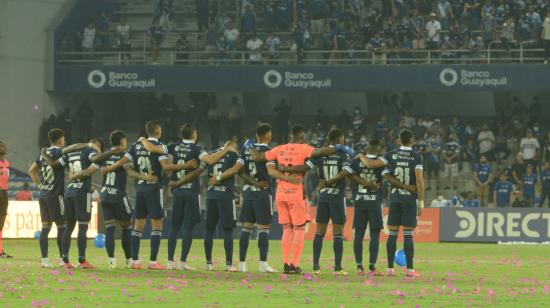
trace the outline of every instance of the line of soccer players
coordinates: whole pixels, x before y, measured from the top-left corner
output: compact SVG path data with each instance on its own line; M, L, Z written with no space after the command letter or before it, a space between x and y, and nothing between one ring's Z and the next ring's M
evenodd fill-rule
M213 270L212 253L215 230L220 222L223 229L226 264L225 270L247 272L246 258L251 232L257 227L260 258L259 271L267 273L277 272L267 264L269 245L269 232L273 213L271 192L272 178L277 180L275 199L279 222L283 228L281 243L284 262L283 271L289 274L303 273L300 263L304 242L306 224L310 221L308 206L303 187L303 176L308 170L316 168L321 178L316 220L317 228L313 244L313 270L315 275L321 275L320 258L323 242L329 221L333 223L334 274L347 275L342 266L343 244L343 231L346 220L346 209L344 201L346 178L356 183L354 227L355 231L354 250L359 275L367 274L363 266L363 240L368 225L370 232L368 275L382 275L376 268L380 232L383 227L381 182L385 179L392 185L388 223L389 237L387 244L389 275L395 275L393 264L399 227L403 225L404 245L407 263L406 276L419 277L413 266L414 249L413 236L417 216L422 212L424 191L421 156L412 150L414 135L410 130L400 132L402 146L382 156L380 143L376 140L370 141L367 153L355 154L344 142L344 133L338 129L332 129L328 135L329 147L315 148L305 144L305 127L298 125L292 128L292 142L270 149L271 129L270 124L260 124L256 130L256 142L248 139L240 153L235 142L229 141L221 148L208 153L196 143L198 137L196 129L189 125L183 125L180 130L181 142L169 145L159 143L163 129L158 121L148 121L145 127L148 138L141 138L127 150L128 141L124 131L114 130L110 136L111 149L105 150L102 140L96 137L89 142L65 147L64 132L59 129L52 129L48 135L50 147L43 150L29 170L29 175L41 189L39 201L42 220L42 228L39 242L42 256L42 266L48 268L53 266L48 257L48 234L54 222L58 230L57 242L60 256L60 265L70 269L69 252L72 234L78 222L77 240L79 261L77 267L91 269L95 267L86 260L86 234L91 217L91 176L99 170L104 176L100 196L106 231L106 246L110 268L116 268L115 252L115 231L118 224L122 229L122 246L126 259L126 266L133 269L143 269L139 258L140 242L147 218L151 220L151 252L148 268L155 270L169 269L194 270L187 262L195 225L200 222L199 177L207 169L209 178L206 200L206 231L204 243L207 270ZM172 212L168 242L168 262L166 267L157 262L164 216L162 182L163 172L171 172L169 186L173 194ZM242 226L239 244L239 267L233 267L233 232L237 221L234 199L236 174L244 180L242 208L240 218ZM127 175L136 180L135 217L132 225L132 210L126 195ZM183 229L181 257L177 263L174 258L179 232ZM64 171L66 167L69 183L64 191Z

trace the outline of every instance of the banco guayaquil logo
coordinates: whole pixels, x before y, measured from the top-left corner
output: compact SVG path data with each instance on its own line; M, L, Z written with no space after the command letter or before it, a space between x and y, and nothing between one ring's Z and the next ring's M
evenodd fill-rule
M452 87L456 85L459 85L463 87L474 88L490 87L495 88L500 87L504 87L508 85L508 78L504 72L495 72L488 70L478 70L464 69L456 70L452 68L445 68L440 72L439 77L441 84L447 87Z
M312 72L294 72L286 71L282 73L276 70L268 70L264 75L263 80L265 85L269 88L274 89L283 86L284 88L307 89L313 88L317 89L326 88L332 88L332 79L328 78L322 79L318 77L316 73Z
M276 88L280 86L282 82L282 76L278 71L274 70L268 70L264 75L264 82L267 87L272 88Z
M92 87L97 89L102 87L105 85L106 81L106 76L102 71L98 70L92 70L88 75L88 84Z
M454 69L450 68L446 68L441 71L441 72L439 77L442 84L449 87L454 85L457 83L458 79L458 74Z

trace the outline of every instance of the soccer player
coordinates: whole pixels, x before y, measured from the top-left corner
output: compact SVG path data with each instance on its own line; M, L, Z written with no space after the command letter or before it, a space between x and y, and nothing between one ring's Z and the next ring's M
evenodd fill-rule
M303 272L299 265L304 243L305 229L305 225L310 220L308 212L308 206L303 190L301 176L298 184L280 179L277 186L276 201L279 217L279 222L283 227L283 233L281 242L284 261L284 273L289 274L300 274ZM337 144L333 147L315 148L305 144L305 128L300 125L295 125L292 130L292 143L280 145L266 152L259 152L250 147L250 153L257 162L275 161L284 167L297 166L305 165L307 159L328 156L332 155L338 152L352 155L353 151L345 145ZM247 147L251 143L247 142ZM290 257L292 251L292 261Z
M405 129L400 132L399 138L402 146L385 154L384 157L376 160L370 160L364 155L359 155L363 164L370 168L375 168L386 167L383 173L385 179L392 185L388 221L389 237L387 242L388 276L395 276L394 261L396 248L396 244L400 226L403 226L404 242L404 248L406 256L407 269L406 274L407 277L420 277L420 274L415 270L413 265L414 255L414 245L413 236L414 230L417 224L417 216L421 215L424 204L424 191L423 168L422 157L412 149L414 142L414 134L411 130ZM388 175L393 175L398 181L405 185L416 186L416 191L412 192L395 185L394 179Z
M148 268L152 270L165 270L166 268L156 261L161 241L164 212L163 207L163 198L162 183L159 181L148 181L140 178L136 178L136 193L135 220L131 238L132 256L132 269L144 269L139 259L140 243L143 231L148 217L151 219L152 230L150 244L151 248L150 260ZM155 175L160 181L163 171L180 171L197 165L193 162L189 164L176 165L168 161L168 148L158 141L162 134L162 128L159 121L154 120L146 123L145 128L148 138L140 138L125 155L122 159L115 163L113 168L117 168L125 165L130 162L138 173L145 175ZM151 148L156 145L163 148L162 154L152 152Z
M0 141L0 258L13 258L3 251L2 240L2 231L7 215L8 201L8 197L7 190L8 192L9 170L9 163L4 157L6 154L6 147L4 143Z
M219 177L223 180L238 174L245 180L246 184L243 189L243 203L240 218L242 225L242 229L239 244L239 271L243 272L247 272L246 257L249 244L249 240L255 224L258 229L258 245L260 256L260 262L259 271L265 273L273 273L277 271L268 265L267 258L269 247L269 232L272 219L272 213L271 196L269 190L270 175L279 178L284 178L293 180L276 170L274 162L269 162L266 164L256 162L252 156L249 149L244 149L236 164L231 168L222 173ZM253 148L259 152L265 152L271 149L267 145L271 142L272 134L271 126L265 123L259 125L256 130L257 143L253 143Z
M63 197L64 191L64 167L60 165L56 167L50 166L41 154L31 166L28 173L35 185L40 188L39 199L39 203L42 225L39 242L42 257L41 266L45 268L52 268L53 266L48 257L48 236L54 221L57 228L57 243L60 259L60 265L64 265L62 258L62 239L66 225L63 216L62 210L64 207ZM96 147L87 143L77 144L64 148L65 144L65 134L63 130L55 128L49 131L48 136L50 147L45 150L48 156L56 160L69 153L89 147Z
M181 142L170 145L168 150L173 158L173 164L184 164L187 162L201 162L200 165L188 170L183 170L173 173L169 186L172 188L173 197L171 225L168 242L168 261L167 265L168 269L189 270L195 270L187 264L187 259L192 243L193 230L195 225L201 221L200 213L199 194L199 188L200 184L198 178L203 171L207 169L207 165L211 165L217 162L230 151L236 152L236 148L230 147L226 147L222 150L210 155L200 146L196 144L198 136L195 128L188 124L184 124L180 129L180 134L182 138ZM179 265L174 262L174 256L177 243L177 236L183 224L182 247L180 261ZM161 150L157 145L153 150L154 152Z
M219 161L208 167L209 185L207 192L206 227L206 233L204 241L204 245L206 261L206 270L210 271L214 270L212 259L212 254L214 234L219 221L221 221L224 237L224 246L226 258L226 272L236 272L237 270L233 265L233 230L236 225L236 210L234 202L235 184L234 175L226 178L222 178L223 173L234 166L238 159L238 154L231 152L227 152ZM232 141L228 141L225 147L232 147L236 148L238 146ZM215 153L225 150L221 148L213 152Z
M495 182L494 186L493 199L499 209L500 208L511 207L511 195L514 189L512 182L508 180L508 176L505 172L501 172L499 180Z

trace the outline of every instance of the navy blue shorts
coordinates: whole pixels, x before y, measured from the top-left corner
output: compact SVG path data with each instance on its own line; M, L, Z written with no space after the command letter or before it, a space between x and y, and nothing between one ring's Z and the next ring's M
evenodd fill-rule
M145 219L148 217L152 219L160 219L164 217L164 212L162 202L163 198L162 194L164 194L162 190L155 189L155 190L144 192L136 192L136 207L135 205L136 213L136 219Z
M345 198L340 198L337 200L329 202L325 201L318 201L317 205L316 222L325 224L329 222L329 219L334 224L345 224L346 220L346 213Z
M416 201L412 202L395 202L390 202L387 226L400 226L414 228L417 226L417 206Z
M64 220L69 221L77 221L88 222L91 220L92 202L91 203L92 196L89 192L84 194L79 194L75 196L70 197L64 196L64 207L63 216Z
M173 196L171 223L172 226L181 226L182 223L198 224L201 220L200 209L199 196L196 194L180 194L174 193Z
M105 221L115 220L121 222L131 221L132 210L127 197L125 197L118 201L112 202L114 201L102 201L101 203L103 212L103 216Z
M232 199L207 199L206 220L206 228L211 229L216 228L220 219L223 228L236 228L236 208L234 203Z
M39 198L39 203L41 218L41 222L50 222L63 223L63 218L62 211L63 213L64 204L63 195L55 196L49 197Z
M245 223L255 223L261 225L270 225L272 222L272 218L273 212L272 207L271 198L267 198L255 199L243 199L243 204L240 215L239 221Z
M367 229L367 222L370 229L377 230L383 229L383 214L382 203L378 201L358 201L355 206L353 228L356 229Z

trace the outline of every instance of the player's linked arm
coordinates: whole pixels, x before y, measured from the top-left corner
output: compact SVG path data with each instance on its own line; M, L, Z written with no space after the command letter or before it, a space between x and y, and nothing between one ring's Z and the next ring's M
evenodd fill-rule
M98 152L100 152L100 149L93 143L78 143L69 146L62 149L62 155L68 154L73 152L81 150L87 147L89 147L97 151Z
M183 164L175 164L169 161L169 159L161 159L160 162L162 169L166 171L178 171L185 170L194 169L198 168L199 164L197 160L192 160L188 161Z
M265 152L260 152L253 148L251 148L250 151L251 156L252 156L256 163L257 162L267 162L267 159L265 155Z
M218 183L224 180L228 179L232 177L240 172L243 166L242 164L236 163L234 166L226 170L220 174L214 174L209 180L209 186L214 186Z
M28 175L29 175L32 181L35 185L40 185L39 170L39 169L38 165L34 162L33 163L31 166L28 171Z
M350 173L348 171L344 170L342 170L336 175L328 180L324 181L322 180L320 181L325 183L323 184L325 187L329 187L340 181L345 179ZM324 188L323 187L319 187L322 188ZM321 186L321 184L319 185Z
M43 158L46 163L47 164L53 167L58 167L63 166L59 160L55 160L50 157L47 152L47 148L42 148L41 153L42 158Z
M310 167L312 166L305 164L307 165L289 166L283 166L282 164L278 164L277 169L280 171L284 173L299 174L303 174L313 168Z
M357 155L357 158L359 158L363 164L369 168L374 169L382 168L386 166L388 164L387 163L384 159L380 158L376 159L368 159L366 155L362 153L361 153Z
M417 191L417 187L413 185L407 185L398 180L395 176L388 172L384 174L384 179L394 187L397 188L405 190L411 193L416 193Z
M143 174L134 170L132 166L129 164L125 164L124 166L125 172L126 172L128 176L141 180L149 182L154 183L158 182L158 177L153 174Z
M188 173L182 178L177 181L170 181L168 185L169 185L170 188L176 188L191 182L193 181L203 173L205 169L199 167L194 170L193 171Z
M418 198L418 215L422 215L422 210L424 207L424 201L425 187L423 174L423 170L421 169L415 169L416 183L416 191Z
M116 154L124 152L124 149L121 147L116 147L112 149L103 153L99 152L98 153L100 154L93 155L90 160L93 163L97 164L101 164L102 163L113 155Z
M111 165L106 167L102 167L100 170L101 174L103 174L103 175L111 172L119 168L124 166L130 162L130 160L128 157L124 156L118 161Z
M300 184L301 180L297 175L288 175L288 176L278 170L277 169L274 164L268 164L267 167L268 175L272 177L273 178L284 181L294 184Z
M163 144L156 145L152 143L146 138L144 137L140 137L138 140L144 147L147 151L152 153L164 155L167 154L166 146L162 145Z
M247 184L252 185L258 187L262 189L266 189L269 187L269 183L266 181L257 181L251 176L243 169L241 169L238 174Z
M216 163L227 154L230 152L233 152L238 154L238 152L236 148L230 145L225 145L223 149L214 153L205 155L200 158L202 162L203 162L209 165L212 165Z
M91 166L79 172L75 173L69 175L69 180L75 180L83 178L92 176L98 169L97 165L92 164Z
M356 174L350 174L349 177L352 181L366 188L374 190L378 190L380 188L380 184L375 181L367 181L366 179L362 178Z
M324 157L332 155L336 153L336 147L325 147L323 148L317 148L313 150L310 157L313 158Z

